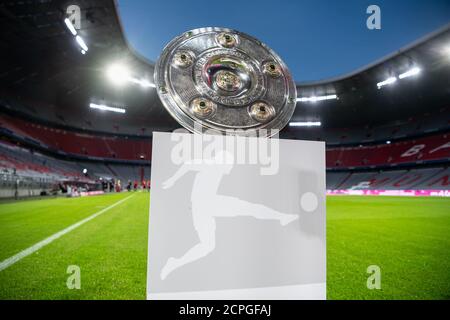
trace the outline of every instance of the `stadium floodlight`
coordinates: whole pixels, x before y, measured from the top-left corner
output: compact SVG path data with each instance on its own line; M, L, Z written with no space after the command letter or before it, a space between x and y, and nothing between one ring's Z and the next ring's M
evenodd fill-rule
M332 94L332 95L319 96L303 97L297 98L297 101L302 102L314 102L326 100L338 99L337 95L336 94Z
M290 121L289 126L296 127L306 127L321 126L321 122L319 121L307 121L305 122L291 122Z
M418 67L414 67L409 70L399 75L399 79L403 79L409 77L414 76L420 73L421 71L422 70Z
M67 17L64 21L67 27L74 36L78 35L77 34L77 32L75 28L71 22Z
M395 83L397 80L398 79L394 76L390 77L383 81L377 83L377 86L379 90L381 87Z
M443 48L442 53L448 57L449 59L450 57L450 46L446 46L448 47Z
M146 79L142 78L142 79L135 78L131 76L129 71L124 65L118 64L112 64L107 70L107 75L110 80L117 85L123 85L127 82L129 82L140 85L141 87L146 88L152 87L155 88L155 84L152 83Z
M87 52L88 50L88 48L83 39L81 36L77 35L76 38L76 40L79 45L83 50Z
M120 113L125 113L126 111L126 110L122 108L112 107L104 105L94 104L95 103L90 103L90 108L102 110L106 111L110 111Z
M129 82L140 85L143 88L151 88L149 87L156 88L155 84L151 82L145 78L139 78L134 76L126 65L119 62L117 62L110 65L106 70L106 75L110 81L117 85L121 86Z
M126 82L130 80L130 77L128 69L124 66L120 64L114 64L107 69L107 75L110 80L114 83L118 85L122 85Z

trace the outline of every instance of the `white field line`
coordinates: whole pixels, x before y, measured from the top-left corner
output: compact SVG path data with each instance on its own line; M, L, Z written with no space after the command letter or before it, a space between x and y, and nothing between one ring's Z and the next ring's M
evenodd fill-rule
M93 219L107 211L122 203L135 195L131 195L103 209L80 221L56 233L41 241L9 258L6 259L0 262L0 271L5 269L29 255L37 251L43 247L49 244L55 240Z

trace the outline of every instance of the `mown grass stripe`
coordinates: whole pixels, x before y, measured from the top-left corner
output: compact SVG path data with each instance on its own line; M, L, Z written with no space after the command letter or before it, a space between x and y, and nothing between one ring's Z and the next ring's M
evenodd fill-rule
M131 195L118 201L111 205L72 225L56 233L26 249L20 252L15 255L0 262L0 272L7 268L29 255L35 252L59 238L98 216L122 203L135 195Z

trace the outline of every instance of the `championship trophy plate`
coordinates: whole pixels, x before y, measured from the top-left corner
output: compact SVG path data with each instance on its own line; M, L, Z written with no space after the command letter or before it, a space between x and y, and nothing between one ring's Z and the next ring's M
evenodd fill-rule
M262 137L273 135L287 124L293 114L296 103L296 86L286 65L276 53L260 41L246 34L227 28L210 27L188 31L172 40L164 49L156 65L154 78L158 94L163 104L170 114L183 126L192 132L199 133L205 132Z
M326 299L325 158L325 146L323 142L299 141L279 139L275 136L291 119L296 103L296 86L284 62L267 46L251 36L231 29L219 28L202 28L186 32L172 40L164 49L156 65L154 78L158 94L167 111L183 126L194 134L177 131L170 133L152 132L152 197L150 211L147 282L147 298L152 300L169 299L242 299L246 300L303 299Z

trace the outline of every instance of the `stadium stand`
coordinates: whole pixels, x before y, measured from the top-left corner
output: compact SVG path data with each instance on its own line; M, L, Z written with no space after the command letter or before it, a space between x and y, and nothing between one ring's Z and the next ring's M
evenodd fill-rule
M93 184L103 181L121 181L122 185L150 179L150 167L147 159L151 159L151 138L121 136L85 133L80 130L63 129L8 116L3 114L0 120L0 130L11 138L40 147L51 155L60 155L61 151L68 156L76 156L78 159L63 160L17 147L10 143L0 143L1 154L0 159L3 173L10 172L15 168L18 176L50 182L63 181L75 181ZM377 190L381 189L394 190L420 190L424 189L435 190L449 190L449 169L444 166L450 161L450 133L436 133L414 138L407 138L388 143L369 144L337 147L333 145L328 147L326 153L327 173L327 190ZM432 168L416 168L425 164L439 166ZM372 170L368 172L352 172L353 169ZM88 176L82 174L83 169L87 170ZM108 158L117 162L107 162Z
M121 181L121 185L150 179L151 137L153 131L171 132L180 125L166 112L154 88L131 85L119 90L105 76L109 64L120 62L135 76L152 82L155 64L136 53L127 43L120 22L115 0L93 0L82 5L89 7L90 16L99 18L83 21L83 28L78 31L80 36L89 39L89 53L84 55L74 48L73 37L64 22L66 4L52 1L36 2L33 8L37 15L29 14L29 7L22 2L9 1L0 13L4 34L2 38L6 50L1 50L2 71L0 77L0 161L5 181L19 175L24 180L90 183L97 188L104 188L103 181ZM280 138L325 141L327 146L327 188L331 190L354 189L377 190L383 189L396 190L449 190L450 143L449 60L440 48L450 43L450 26L446 26L402 49L361 69L333 79L297 84L298 98L335 94L336 99L307 103L299 98L291 122L320 121L321 127L286 127L280 133ZM393 75L397 76L416 65L422 70L418 76L398 80L395 85L378 88L377 83ZM126 108L125 114L90 109L91 102ZM20 30L11 30L10 25L21 25Z
M125 160L142 160L151 158L151 142L149 138L143 139L91 135L78 132L74 132L32 123L19 119L5 116L0 121L0 127L4 130L8 130L11 135L34 141L40 145L59 150L69 154L103 158L115 158ZM350 168L355 167L366 167L407 163L420 163L439 160L450 160L450 134L436 134L430 136L402 141L372 145L362 146L331 148L327 150L327 168L340 167Z
M393 141L398 140L423 136L425 133L429 134L439 132L448 132L450 125L450 107L444 106L432 113L428 112L418 115L395 121L372 126L367 125L350 127L337 128L289 128L283 132L283 136L287 138L299 138L307 140L326 141L328 146L332 147L349 146L359 146L360 144L379 143L383 143L389 140Z
M0 169L3 174L14 174L21 176L41 179L41 181L77 181L81 182L92 183L92 180L85 177L75 168L74 164L70 162L57 160L51 157L3 142L0 145Z
M56 128L30 122L25 120L4 115L0 120L0 128L7 134L36 143L43 147L62 151L66 153L93 157L108 158L116 158L126 160L139 160L151 158L151 144L149 138L142 139L117 137L118 136L98 136Z
M327 167L365 167L385 165L390 165L406 163L421 163L429 161L442 160L450 160L450 134L439 134L426 137L386 144L388 143L374 145L349 147L331 148L327 150Z
M450 168L426 168L424 169L398 170L373 172L353 172L341 173L329 172L327 175L327 189L334 190L359 189L382 190L450 190Z
M99 189L102 181L110 181L113 183L121 181L124 183L139 181L139 185L144 181L150 180L150 172L149 167L121 164L107 164L91 162L59 159L36 152L29 149L20 147L8 142L0 141L0 198L5 197L14 197L17 188L19 197L30 196L36 196L42 193L48 194L58 189L58 186L66 185L82 186L88 189ZM86 169L86 174L82 173Z

